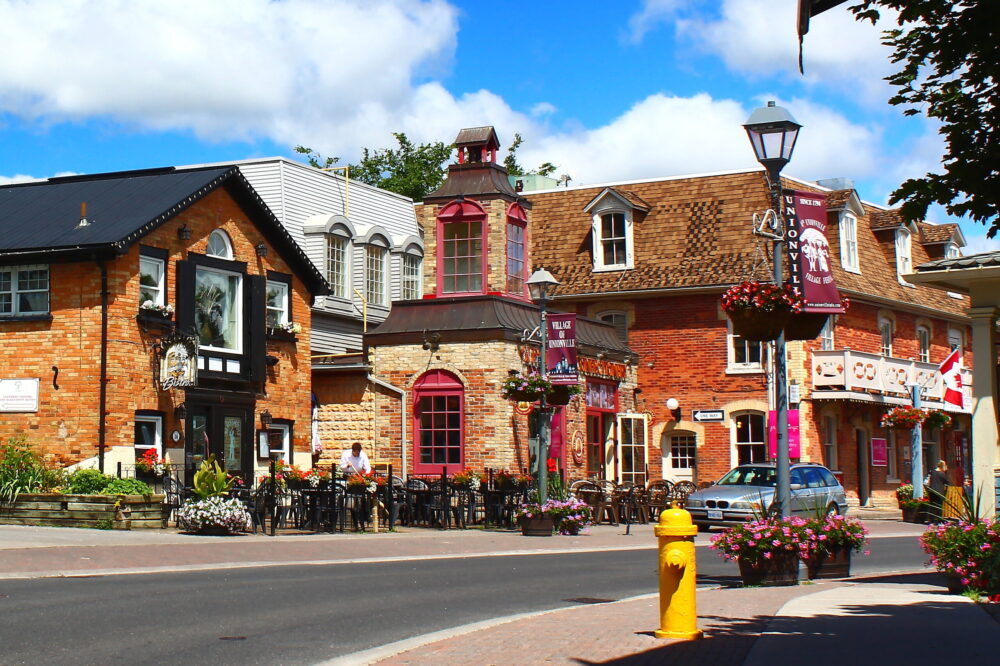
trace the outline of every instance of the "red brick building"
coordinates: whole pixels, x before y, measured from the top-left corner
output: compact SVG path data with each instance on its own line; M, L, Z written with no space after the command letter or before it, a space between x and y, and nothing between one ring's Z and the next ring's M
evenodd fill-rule
M172 463L193 463L212 452L235 474L250 475L267 464L267 447L258 446L264 439L287 460L310 463L310 308L314 295L325 293L327 284L234 166L181 171L166 169L59 178L0 187L0 432L2 439L23 435L52 463L91 465L113 472L119 463L129 465L149 447L169 456ZM273 416L269 433L261 430L261 414Z
M769 207L768 188L763 171L747 171L557 189L524 193L532 211L531 247L534 265L547 267L561 283L555 305L615 325L624 344L639 354L637 412L647 414L649 451L662 450L664 477L709 482L740 462L767 459L768 414L774 409L773 388L769 385L768 343L753 343L733 335L718 298L729 285L752 278L768 281L772 273L769 242L751 235L751 219ZM831 261L839 289L854 301L848 312L830 321L819 339L789 343L788 381L798 389L797 415L800 420L800 460L822 461L839 474L854 502L890 502L892 488L909 479L908 432L895 433L880 427L880 417L890 406L909 403L904 389L908 381L928 381L924 406L941 407L941 383L933 371L954 346L963 347L970 368L966 298L907 283L903 277L928 259L956 255L964 242L956 225L903 225L895 211L861 202L852 189L784 178L784 187L826 194ZM956 412L953 428L925 432L925 465L942 457L959 470L967 459L968 415ZM676 411L666 407L669 398L679 401ZM853 377L860 367L863 382Z

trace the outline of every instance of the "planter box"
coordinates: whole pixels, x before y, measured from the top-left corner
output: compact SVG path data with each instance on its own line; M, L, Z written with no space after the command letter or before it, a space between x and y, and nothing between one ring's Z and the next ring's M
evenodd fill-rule
M523 536L552 536L554 528L554 522L552 518L548 516L537 516L530 518L521 518L519 521Z
M13 504L0 508L0 524L75 527L96 527L111 521L115 529L160 528L164 526L163 495L72 495L50 494L21 494Z
M845 578L850 576L851 548L838 548L832 552L819 555L807 561L807 575L810 580L815 579Z
M798 584L799 558L793 553L782 553L769 560L765 560L758 564L750 564L742 560L738 560L739 569L744 586L789 586Z

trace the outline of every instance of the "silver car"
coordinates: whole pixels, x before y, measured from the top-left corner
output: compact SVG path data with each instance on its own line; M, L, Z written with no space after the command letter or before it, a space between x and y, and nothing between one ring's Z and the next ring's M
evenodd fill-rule
M690 512L693 522L703 531L712 526L732 526L754 517L763 515L765 511L773 502L776 483L776 467L774 462L740 465L729 472L715 485L693 492L688 496L685 507ZM791 514L806 518L826 514L843 514L848 510L845 489L828 469L816 463L795 463L790 466Z

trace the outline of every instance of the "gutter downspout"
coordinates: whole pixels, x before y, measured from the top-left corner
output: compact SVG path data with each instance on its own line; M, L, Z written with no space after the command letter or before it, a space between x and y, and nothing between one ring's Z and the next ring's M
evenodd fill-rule
M401 433L401 478L405 479L407 474L407 436L406 413L406 394L405 390L388 383L369 374L366 378L372 383L382 387L399 395L400 397Z
M99 389L98 440L98 453L99 469L101 473L105 471L106 423L107 389L108 323L108 274L106 264L102 259L97 261L100 272L101 280L101 339Z

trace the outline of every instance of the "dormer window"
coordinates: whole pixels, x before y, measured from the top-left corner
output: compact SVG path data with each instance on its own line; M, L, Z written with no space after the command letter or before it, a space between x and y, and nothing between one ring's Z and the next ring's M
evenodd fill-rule
M895 243L897 270L897 275L900 283L907 284L902 276L912 272L911 237L910 230L903 228L899 228L896 234Z
M595 221L595 229L598 233L595 251L596 267L608 269L629 268L628 254L627 217L624 212L610 212L599 215Z
M387 248L383 246L384 239L379 238L373 239L366 249L366 277L365 282L366 286L365 293L368 304L383 306L388 305L387 288Z
M634 268L634 246L633 225L635 212L643 213L648 212L649 206L633 193L618 190L614 188L606 188L583 209L592 216L592 243L593 271L621 270Z
M840 242L841 262L843 269L854 272L860 272L860 268L858 254L857 231L857 218L852 214L845 211L840 215L839 234Z
M953 242L948 242L945 246L944 254L945 258L957 258L961 256L960 250L958 245Z
M233 260L233 251L231 241L226 233L221 230L215 230L210 235L206 251L206 255L228 260Z

